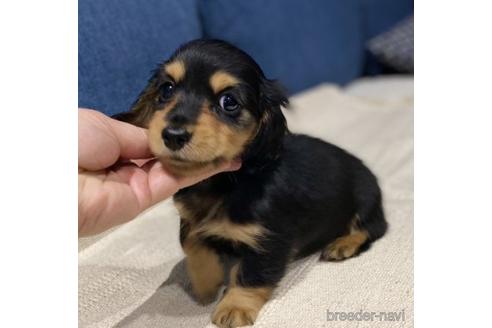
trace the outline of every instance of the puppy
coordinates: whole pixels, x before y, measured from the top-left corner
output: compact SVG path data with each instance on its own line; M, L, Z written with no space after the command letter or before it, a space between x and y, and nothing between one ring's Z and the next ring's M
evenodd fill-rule
M321 261L339 261L356 255L385 233L387 226L383 213L381 195L376 178L360 160L336 146L315 138L289 133L281 108L289 102L283 91L276 82L266 78L257 63L246 53L225 42L216 40L196 40L182 46L155 73L130 112L120 114L117 118L149 129L150 148L169 170L178 175L186 175L208 169L225 161L241 158L243 166L238 171L219 174L191 187L179 191L173 198L181 218L180 240L186 256L187 268L194 293L200 302L206 303L214 300L220 287L224 282L223 258L232 259L233 265L229 274L228 287L212 316L212 321L220 327L235 327L253 324L259 312L284 274L290 261L321 251Z

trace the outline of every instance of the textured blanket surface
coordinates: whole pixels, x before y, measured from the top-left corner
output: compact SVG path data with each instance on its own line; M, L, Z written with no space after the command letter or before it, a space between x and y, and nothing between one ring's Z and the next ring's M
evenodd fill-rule
M291 131L313 135L336 144L361 157L378 177L383 191L385 211L390 226L387 234L366 252L357 257L338 263L319 262L317 254L294 263L269 302L263 308L254 327L413 327L413 78L395 76L390 78L361 79L345 88L325 84L293 97L291 109L285 112ZM215 305L202 306L196 303L191 296L178 237L179 220L171 201L165 201L144 213L131 222L100 235L79 240L79 327L184 327L215 327L209 320Z

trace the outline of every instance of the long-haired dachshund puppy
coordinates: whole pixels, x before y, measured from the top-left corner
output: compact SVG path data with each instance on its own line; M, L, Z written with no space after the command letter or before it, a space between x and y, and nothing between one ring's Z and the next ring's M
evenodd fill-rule
M242 167L238 171L218 174L198 184L179 191L173 198L181 218L180 240L186 256L187 268L194 294L203 303L213 301L224 281L223 258L233 259L226 291L212 316L212 322L221 327L235 327L253 324L261 308L271 296L274 288L282 278L290 261L321 251L321 260L338 261L351 257L368 248L369 244L383 235L387 227L383 212L381 194L376 178L360 160L336 146L314 138L289 132L281 109L288 101L283 91L275 81L266 78L258 64L246 53L223 41L211 40L197 40L183 45L153 75L131 111L121 114L117 118L149 129L150 148L169 170L180 176L205 170L227 160L242 159Z

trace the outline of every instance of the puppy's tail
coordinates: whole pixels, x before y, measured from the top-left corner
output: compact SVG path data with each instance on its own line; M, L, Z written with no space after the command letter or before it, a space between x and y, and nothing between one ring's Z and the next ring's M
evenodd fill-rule
M388 228L388 225L384 213L382 203L382 195L376 178L367 168L363 167L360 171L356 180L355 197L357 209L358 219L357 223L360 230L366 231L368 236L367 242L369 243L378 239L384 235Z

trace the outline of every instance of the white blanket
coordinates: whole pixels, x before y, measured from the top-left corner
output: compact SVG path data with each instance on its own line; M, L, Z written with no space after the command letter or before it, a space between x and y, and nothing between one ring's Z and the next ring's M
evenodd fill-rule
M318 262L318 254L294 263L273 296L260 312L255 327L393 327L413 327L413 79L406 77L362 79L343 89L327 83L291 98L292 109L285 112L291 130L316 136L345 148L364 160L378 177L383 191L385 211L390 225L388 233L361 256L338 263ZM98 236L79 239L79 327L214 327L209 320L215 304L206 307L196 304L189 295L189 283L184 272L183 255L178 239L179 221L171 200L156 206L131 222ZM333 312L356 313L362 311L372 313L372 321L342 321L340 315L335 321ZM394 321L380 321L390 312L395 312Z

